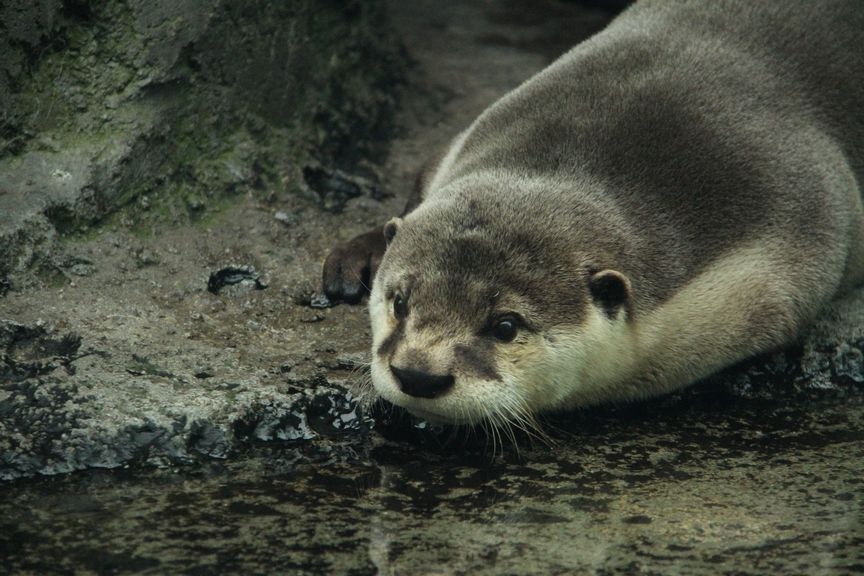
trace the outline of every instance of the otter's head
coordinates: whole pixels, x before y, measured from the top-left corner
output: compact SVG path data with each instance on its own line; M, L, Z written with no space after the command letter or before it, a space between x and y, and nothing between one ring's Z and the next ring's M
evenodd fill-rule
M602 267L575 247L573 233L551 224L547 228L541 215L527 207L500 204L497 199L461 197L425 204L402 220L394 219L383 229L389 245L376 276L369 304L373 333L372 384L382 398L432 422L461 423L523 421L538 412L602 400L602 383L594 373L604 349L625 327L630 298L630 283L624 275Z

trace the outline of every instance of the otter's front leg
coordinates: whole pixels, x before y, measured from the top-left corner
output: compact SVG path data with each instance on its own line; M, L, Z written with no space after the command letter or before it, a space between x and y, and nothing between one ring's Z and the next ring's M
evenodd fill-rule
M332 300L340 300L352 304L359 303L364 295L370 291L377 270L386 249L386 226L382 225L336 246L328 255L324 263L322 283L324 293ZM426 186L431 175L441 158L441 153L430 159L418 172L401 216L407 215L422 202Z
M327 256L323 269L323 290L330 300L340 300L350 303L358 303L371 288L371 284L386 248L385 236L381 228L377 227L336 246Z

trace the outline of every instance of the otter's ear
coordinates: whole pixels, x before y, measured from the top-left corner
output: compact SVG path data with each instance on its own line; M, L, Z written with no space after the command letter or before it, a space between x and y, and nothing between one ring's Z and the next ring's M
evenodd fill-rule
M597 305L601 307L610 318L614 318L620 309L630 310L631 288L629 279L618 271L606 269L592 274L589 283L589 287L592 298Z
M386 243L389 245L395 236L398 230L400 225L401 227L402 219L397 217L392 219L384 226L383 231Z

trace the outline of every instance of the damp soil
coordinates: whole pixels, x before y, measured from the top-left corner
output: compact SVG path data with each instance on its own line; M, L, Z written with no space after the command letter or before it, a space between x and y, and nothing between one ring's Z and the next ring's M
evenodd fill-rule
M388 159L353 172L309 166L309 195L247 195L190 227L158 222L142 230L118 222L64 239L68 264L34 288L9 292L2 301L3 377L17 383L0 397L0 408L20 396L35 412L6 414L40 435L16 439L17 452L35 460L2 463L15 470L31 465L41 473L0 483L0 571L18 574L114 573L555 574L588 573L702 574L849 573L864 571L864 300L860 291L832 309L802 345L739 367L683 392L650 402L582 411L548 420L549 444L518 434L506 440L479 431L441 430L390 411L362 415L344 389L361 376L370 338L365 306L316 306L321 264L331 245L382 224L401 211L415 172L429 153L447 142L487 105L543 67L568 46L601 28L611 15L603 10L549 0L542 2L394 2L389 9L412 63ZM38 411L51 403L68 407L60 421Z

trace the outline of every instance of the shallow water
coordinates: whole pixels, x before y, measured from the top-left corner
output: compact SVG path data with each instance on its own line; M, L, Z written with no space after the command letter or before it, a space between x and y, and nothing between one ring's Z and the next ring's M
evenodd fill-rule
M708 387L681 396L625 408L589 411L549 424L555 445L511 446L495 453L481 438L438 434L414 428L409 420L384 426L364 441L317 445L289 443L250 445L244 457L180 470L98 471L3 485L0 509L0 553L10 571L38 573L251 573L450 574L501 573L782 573L843 574L864 569L864 398L859 392L835 391L779 400L745 399Z

